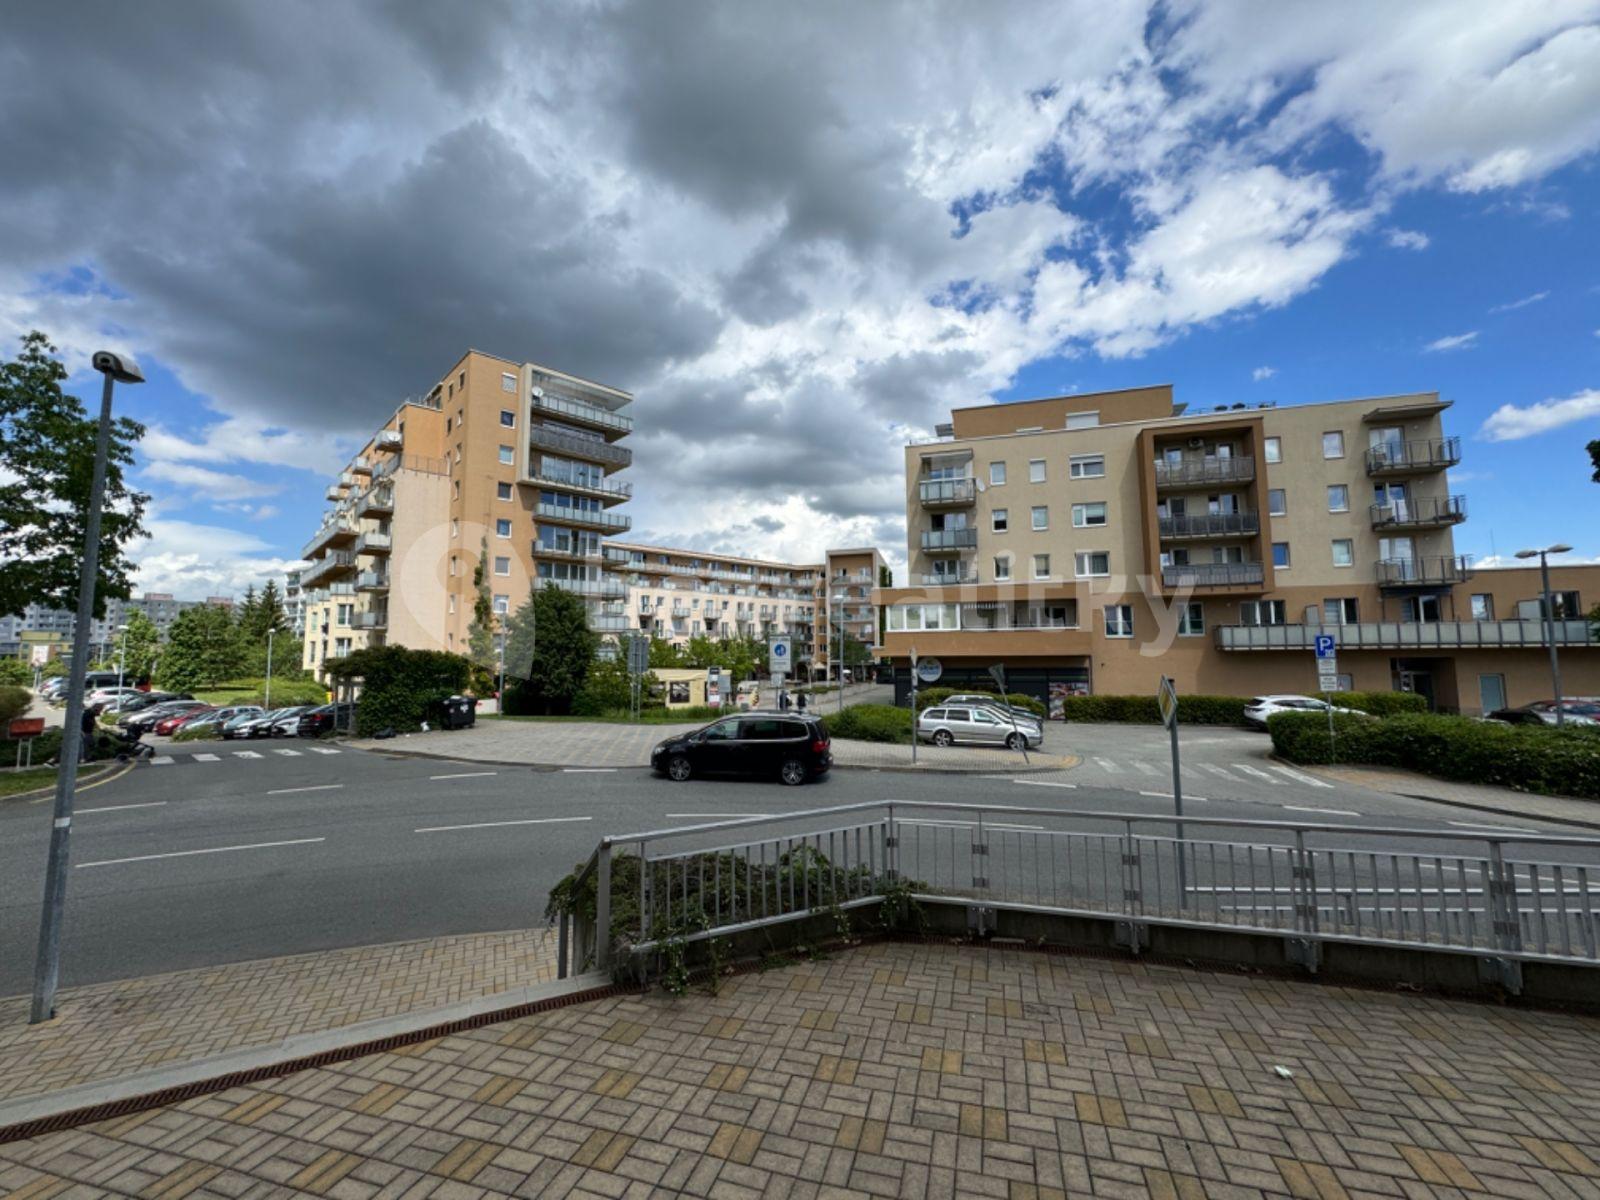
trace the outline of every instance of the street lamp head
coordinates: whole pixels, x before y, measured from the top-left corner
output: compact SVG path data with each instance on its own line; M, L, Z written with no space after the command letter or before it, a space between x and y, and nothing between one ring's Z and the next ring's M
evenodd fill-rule
M1548 553L1553 553L1557 554L1570 552L1573 548L1570 544L1558 543L1548 548Z
M92 363L94 369L109 376L118 383L131 384L145 382L145 376L137 363L131 356L108 351L100 351L93 354Z
M1529 559L1538 557L1539 551L1530 549L1526 549L1515 552L1515 557L1519 559Z

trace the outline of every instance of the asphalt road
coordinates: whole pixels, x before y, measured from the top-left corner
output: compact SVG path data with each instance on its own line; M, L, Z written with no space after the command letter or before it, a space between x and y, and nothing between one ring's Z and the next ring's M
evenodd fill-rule
M558 771L405 758L300 742L178 746L169 765L142 764L124 778L82 793L75 826L62 977L67 985L337 947L527 926L541 921L549 886L591 853L599 835L685 825L724 816L774 814L835 804L920 800L1157 815L1171 812L1170 786L1135 770L1113 784L1109 770L983 777L844 770L803 789L736 781L667 782L642 770ZM1263 819L1394 825L1443 833L1515 829L1571 833L1534 820L1479 818L1458 809L1374 793L1264 783L1244 774L1236 786L1219 774L1188 802L1192 822ZM20 994L30 986L49 822L49 804L0 802L0 994ZM1446 852L1454 845L1440 837L1406 842L1407 849ZM1216 752L1239 762L1244 746L1224 739ZM1127 751L1099 746L1116 765L1134 761Z

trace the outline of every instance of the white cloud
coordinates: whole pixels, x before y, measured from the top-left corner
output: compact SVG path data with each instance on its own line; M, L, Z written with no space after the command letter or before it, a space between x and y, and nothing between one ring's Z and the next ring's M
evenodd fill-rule
M1256 367L1252 372L1252 379L1258 382L1267 380L1274 376L1277 372L1276 368L1269 366Z
M1472 558L1473 569L1518 569L1535 571L1539 569L1537 559L1518 559L1513 552L1509 554L1494 554ZM1586 555L1576 552L1566 554L1548 555L1548 561L1551 566L1567 566L1600 565L1600 555Z
M1426 249L1430 243L1430 239L1427 234L1417 231L1396 228L1387 231L1386 237L1389 244L1395 248L1419 251Z
M1540 291L1510 302L1491 307L1488 311L1492 314L1512 311L1536 304L1546 299L1550 295L1550 291Z
M167 592L186 598L240 595L250 583L259 588L270 578L282 582L283 573L298 560L270 554L272 547L256 536L228 528L157 517L146 518L149 537L130 548L129 556L135 565L134 577L137 591Z
M151 462L248 463L301 469L327 474L338 471L348 456L353 438L328 435L313 428L283 428L246 416L228 416L205 427L197 439L184 438L157 424L148 428L140 446L140 459Z
M1495 410L1480 428L1478 436L1489 441L1512 441L1534 436L1575 423L1600 416L1600 389L1586 389L1564 399L1551 398L1522 407L1507 403Z
M233 500L277 494L284 485L253 480L241 475L217 471L187 463L164 460L156 460L144 467L144 476L172 484L208 498Z
M1424 348L1424 353L1443 352L1475 348L1478 335L1478 331L1471 331L1462 334L1445 336L1427 344Z

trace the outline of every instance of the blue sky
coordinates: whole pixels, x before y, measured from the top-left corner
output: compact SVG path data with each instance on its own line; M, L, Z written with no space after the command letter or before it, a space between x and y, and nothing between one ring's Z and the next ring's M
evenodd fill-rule
M873 543L904 559L901 447L959 404L1170 381L1190 406L1437 390L1456 404L1445 421L1465 442L1456 484L1471 506L1457 546L1481 559L1536 541L1571 541L1579 558L1600 560L1584 441L1600 436L1600 181L1600 0L1556 0L1536 6L1358 2L1345 6L1024 4L978 24L964 5L827 5L813 9L610 3L586 11L464 12L447 35L418 13L355 3L334 28L311 0L288 0L278 12L222 3L203 29L105 6L97 46L43 5L19 11L13 35L30 52L0 84L16 146L38 169L0 180L0 343L39 327L57 339L88 396L87 353L105 343L140 355L151 382L119 393L119 408L150 426L136 478L155 498L140 576L151 590L233 594L292 563L319 518L329 474L404 395L425 389L468 345L585 374L636 391L634 537L731 552L809 559L829 545Z

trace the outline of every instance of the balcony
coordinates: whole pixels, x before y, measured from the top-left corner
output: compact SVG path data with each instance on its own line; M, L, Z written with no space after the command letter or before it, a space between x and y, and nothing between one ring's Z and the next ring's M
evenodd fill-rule
M358 573L356 581L356 587L358 591L367 592L387 591L390 586L390 577L387 571L364 570Z
M388 625L387 612L372 611L353 614L353 628L368 630L386 629Z
M351 471L346 471L341 473L338 479L338 485L346 489L354 487L356 483L356 477Z
M360 517L391 514L394 508L393 489L386 486L374 486L364 490L355 497L351 507L355 516Z
M1371 525L1374 530L1403 529L1437 529L1455 525L1466 519L1466 501L1463 495L1444 497L1420 497L1394 501L1388 504L1376 504L1369 506Z
M1174 488L1208 486L1219 484L1246 483L1255 479L1254 456L1224 457L1187 457L1177 462L1158 460L1153 464L1155 485L1159 488Z
M355 537L358 531L352 522L340 518L324 525L303 547L301 557L308 559L314 558L317 552L327 546L339 545Z
M354 554L348 550L333 550L328 552L321 558L313 560L301 573L302 587L308 587L322 580L335 578L352 570L354 565Z
M627 515L597 510L589 510L540 502L536 507L536 515L540 518L569 525L611 532L627 531L631 526L631 518Z
M921 536L921 549L926 553L935 554L956 553L977 548L977 530L973 528L954 529L922 531Z
M1195 587L1199 588L1259 586L1265 581L1262 562L1241 562L1162 566L1162 583L1165 588Z
M1416 475L1444 470L1456 466L1460 460L1459 437L1383 443L1373 446L1365 452L1366 473L1370 476Z
M1168 516L1158 518L1159 536L1162 540L1208 539L1258 535L1260 529L1260 518L1256 511L1229 513Z
M1381 588L1393 590L1443 590L1465 581L1471 576L1470 559L1466 556L1433 556L1422 558L1394 558L1377 560L1375 565L1377 582Z
M326 491L325 496L327 500L336 502L343 498L343 490L337 485L330 485Z
M532 406L535 410L555 415L566 421L622 436L633 429L633 417L610 411L602 407L535 387L531 400Z
M623 615L596 613L590 613L588 620L591 631L603 633L621 633L630 630L630 622L628 617Z
M632 552L619 547L605 546L601 548L603 559L607 562L622 565L632 564Z
M629 466L632 460L632 451L626 447L611 445L602 440L585 438L535 424L529 431L529 440L533 446L560 454L600 463L609 469L617 469Z
M361 535L354 546L355 554L380 555L388 555L392 549L392 536L387 532L370 531Z
M626 586L623 581L613 576L606 576L598 579L573 579L542 577L538 580L539 586L550 586L579 595L597 597L622 598L626 593Z
M385 451L400 451L403 446L403 434L397 430L382 430L377 433L374 440L375 449Z
M630 499L632 490L631 483L619 480L579 481L558 472L542 472L531 468L525 478L526 482L560 489L598 498L607 504L620 503Z
M969 478L953 479L930 479L919 482L919 497L923 506L929 508L942 508L968 506L975 503L976 493L976 480Z
M979 574L974 568L964 567L958 571L941 573L937 572L921 574L918 578L921 586L954 586L980 583Z
M533 547L534 557L579 561L600 561L602 557L601 548L597 546L570 545L566 546L545 544L536 542Z
M1551 642L1543 620L1451 621L1424 623L1400 622L1365 622L1335 625L1299 625L1217 626L1214 631L1217 648L1224 650L1312 650L1318 634L1335 634L1339 650L1493 649L1544 648ZM1600 644L1586 620L1567 620L1555 622L1555 641L1558 646L1594 646Z
M691 611L689 607L682 605L674 605L671 610L671 616L675 619L686 619L691 615Z
M372 473L372 467L366 456L357 456L352 462L349 469L352 474L366 475L370 477Z

